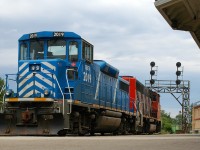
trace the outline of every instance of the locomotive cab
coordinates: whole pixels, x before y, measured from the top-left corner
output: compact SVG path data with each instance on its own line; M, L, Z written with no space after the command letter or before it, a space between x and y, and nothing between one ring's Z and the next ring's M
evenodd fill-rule
M24 34L19 40L18 70L17 79L17 90L11 90L16 92L15 97L27 98L42 97L50 97L54 99L60 99L64 93L68 92L68 95L73 95L73 88L76 84L78 80L83 80L87 81L91 80L91 73L87 73L91 71L90 67L93 62L93 45L84 40L78 35L74 33L70 32L37 32L39 33ZM7 98L14 96L10 94L11 95L7 95ZM83 74L79 74L78 72L82 72L83 69ZM7 89L10 90L8 86L7 85ZM44 93L49 93L48 95ZM68 96L64 96L68 98ZM81 66L86 65L83 67Z

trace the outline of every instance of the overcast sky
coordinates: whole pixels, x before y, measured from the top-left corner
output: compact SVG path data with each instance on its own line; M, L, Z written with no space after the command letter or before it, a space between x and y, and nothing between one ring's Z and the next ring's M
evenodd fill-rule
M171 30L171 28L155 8L154 4L154 0L0 0L0 76L2 77L6 73L13 73L17 72L17 58L18 38L26 33L31 33L39 31L70 31L75 32L94 45L94 59L102 59L119 69L121 75L131 75L136 77L143 83L150 78L149 74L151 61L155 61L158 68L158 79L168 80L169 79L175 80L176 62L180 61L184 67L184 80L191 80L191 103L200 100L199 94L200 88L199 89L200 82L199 78L200 70L200 51L189 33L185 32ZM171 95L161 94L162 108L174 116L182 109Z

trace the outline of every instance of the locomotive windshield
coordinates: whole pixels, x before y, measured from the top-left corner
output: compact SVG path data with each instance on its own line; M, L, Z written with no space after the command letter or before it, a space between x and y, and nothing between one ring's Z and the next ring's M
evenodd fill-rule
M44 41L31 41L30 44L30 59L34 60L37 59L44 59Z
M66 41L64 40L49 40L48 43L48 49L47 58L50 59L58 58L65 59L66 57Z

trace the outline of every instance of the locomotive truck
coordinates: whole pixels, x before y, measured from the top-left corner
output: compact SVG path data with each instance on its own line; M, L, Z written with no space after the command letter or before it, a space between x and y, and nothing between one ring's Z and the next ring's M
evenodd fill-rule
M24 34L18 41L18 70L17 74L6 74L6 84L5 88L6 92L4 98L0 111L0 135L57 135L76 134L80 135L100 133L124 134L149 133L160 132L161 127L160 116L160 95L148 89L133 76L119 76L119 70L103 60L93 60L93 45L88 42L76 33L70 32L56 32L44 31L28 34Z

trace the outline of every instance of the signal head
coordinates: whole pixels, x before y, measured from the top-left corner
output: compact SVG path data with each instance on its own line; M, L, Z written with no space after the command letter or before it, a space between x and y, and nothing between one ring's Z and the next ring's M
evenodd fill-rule
M176 75L179 76L181 75L181 71L176 71Z
M182 81L178 79L177 81L176 79L176 83L178 86L181 82Z
M154 67L155 66L155 62L152 61L150 64L151 67Z
M153 79L151 79L150 82L151 85L155 83L155 80Z
M151 76L155 75L155 71L153 70L151 70L150 73Z
M178 68L181 67L181 63L179 62L177 62L176 65Z

